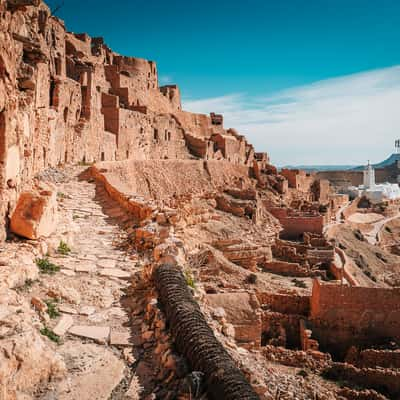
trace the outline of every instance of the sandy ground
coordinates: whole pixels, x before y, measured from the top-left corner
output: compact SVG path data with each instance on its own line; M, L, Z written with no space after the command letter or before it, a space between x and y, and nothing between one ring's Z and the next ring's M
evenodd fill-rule
M385 217L380 214L372 213L363 214L365 213L353 213L348 219L349 222L355 223L368 224L375 223L384 219L384 218Z

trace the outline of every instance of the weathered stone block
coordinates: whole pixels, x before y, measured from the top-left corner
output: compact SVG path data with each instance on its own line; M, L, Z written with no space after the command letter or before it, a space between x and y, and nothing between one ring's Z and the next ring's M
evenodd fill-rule
M12 232L29 239L37 239L44 236L47 237L55 230L57 221L57 208L56 193L49 191L41 191L40 193L30 192L23 192L20 196L15 210L11 218L10 228Z

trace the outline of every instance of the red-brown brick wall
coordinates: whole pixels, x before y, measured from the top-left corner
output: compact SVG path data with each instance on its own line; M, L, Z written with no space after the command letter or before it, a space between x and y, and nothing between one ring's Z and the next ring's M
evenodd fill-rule
M342 356L351 345L369 345L376 344L389 339L400 341L400 288L381 288L353 287L331 283L323 283L315 279L311 300L311 308L310 319L312 323L313 336L319 341L322 349L327 350Z

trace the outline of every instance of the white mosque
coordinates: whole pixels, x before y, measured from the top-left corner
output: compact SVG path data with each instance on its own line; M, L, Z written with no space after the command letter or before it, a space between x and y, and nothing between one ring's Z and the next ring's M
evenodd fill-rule
M368 163L363 172L363 185L356 187L353 186L348 188L350 196L359 197L363 196L370 200L373 203L379 203L385 200L394 200L400 198L400 188L398 184L387 183L375 184L375 170L369 162Z

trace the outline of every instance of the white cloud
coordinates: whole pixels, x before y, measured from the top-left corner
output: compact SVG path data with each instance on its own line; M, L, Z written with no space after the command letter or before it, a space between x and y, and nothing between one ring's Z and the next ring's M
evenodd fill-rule
M235 128L247 136L250 142L254 144L258 151L267 151L276 165L295 164L363 164L369 159L374 162L379 162L391 153L395 139L400 138L400 65L394 67L376 70L325 80L308 85L289 89L267 96L250 97L245 94L232 94L215 98L184 101L184 109L195 112L208 113L212 111L224 114L225 126Z
M171 84L173 81L172 77L168 75L161 75L159 78L160 84L164 85Z

